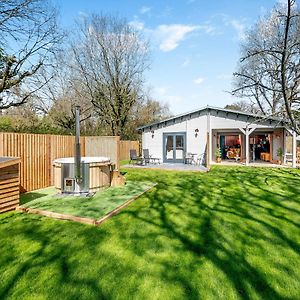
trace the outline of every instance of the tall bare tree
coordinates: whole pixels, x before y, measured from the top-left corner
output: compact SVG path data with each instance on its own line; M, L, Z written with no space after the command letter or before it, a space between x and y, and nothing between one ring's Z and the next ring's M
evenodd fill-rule
M49 61L51 56L55 51L57 46L61 39L56 20L56 10L48 1L40 0L0 0L0 37L1 41L0 48L0 109L5 109L14 106L19 106L25 103L33 93L39 89L44 83L39 80L34 80L34 77L42 67Z
M257 103L249 101L241 100L227 105L223 108L233 110L246 112L254 114L261 115L262 113L260 109L257 105Z
M111 135L124 135L124 131L133 105L138 102L142 94L143 73L148 67L149 60L147 43L142 38L139 33L129 26L126 20L114 16L94 15L91 18L87 19L81 27L81 33L80 40L76 40L72 47L75 60L73 66L74 72L77 76L76 80L86 89L81 91L86 93L100 118L108 127Z
M288 119L293 129L300 133L299 127L300 81L300 15L296 5L295 0L286 0L286 5L278 4L267 18L260 20L249 33L245 43L242 46L242 56L238 71L234 74L235 78L233 94L239 96L248 97L255 101L264 115L276 115Z
M68 95L64 95L58 98L53 102L51 107L48 112L48 116L53 123L55 125L62 129L65 132L69 134L75 134L75 106L80 104L81 110L81 115L80 122L85 125L86 121L91 117L91 110L89 105L82 99L78 98L78 95L74 94L74 91L71 91ZM86 127L87 126L82 126L81 130L86 132Z
M137 128L143 125L162 120L171 117L171 113L168 104L164 104L152 98L146 93L144 97L136 103L132 108L128 123L124 130L124 138L131 140L133 140L141 138L140 134L137 132Z

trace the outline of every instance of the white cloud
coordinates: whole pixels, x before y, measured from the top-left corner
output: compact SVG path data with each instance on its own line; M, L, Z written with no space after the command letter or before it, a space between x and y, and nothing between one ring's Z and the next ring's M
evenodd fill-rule
M216 32L216 28L214 26L207 24L203 25L199 25L198 28L198 29L202 30L207 34L214 34Z
M152 28L146 27L144 22L140 20L138 16L134 16L134 18L129 24L134 28L138 30L143 30L144 32L150 39L155 41L158 45L160 50L164 52L168 52L173 50L177 48L182 41L186 39L189 34L196 31L201 31L209 35L214 35L217 33L215 27L209 24L196 25L176 24L163 24L156 26L158 27Z
M163 86L159 87L156 87L154 90L154 96L159 100L163 102L166 102L170 104L179 103L183 101L183 99L181 96L170 94L170 92L171 88L168 86Z
M222 20L225 26L227 26L232 27L235 31L237 35L234 39L238 38L239 40L243 40L246 38L247 20L245 19L240 20L232 18L230 15L224 14L219 14L215 16L219 16Z
M88 18L88 14L82 11L78 11L78 13L79 19L83 21L84 20Z
M143 30L145 26L144 23L136 18L133 21L129 22L129 25L133 27L134 29L139 30Z
M141 7L142 8L138 11L142 14L145 14L150 12L152 8L150 7L145 6Z
M233 19L229 21L229 24L236 30L238 37L240 40L244 40L246 38L245 29L245 24L240 21L236 20L237 19Z
M199 85L203 83L204 79L205 78L200 77L198 78L197 78L193 81L194 83Z
M177 48L179 44L180 41L184 40L187 34L192 32L197 29L197 26L192 26L180 24L174 24L168 25L162 24L164 25L159 25L155 31L155 33L160 40L161 41L159 47L162 51L166 52L171 51Z

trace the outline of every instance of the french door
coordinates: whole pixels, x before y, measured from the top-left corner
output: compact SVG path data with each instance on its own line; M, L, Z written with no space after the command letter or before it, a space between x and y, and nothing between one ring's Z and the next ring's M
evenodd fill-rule
M163 136L163 147L164 151L163 156L164 157L163 161L167 163L183 163L184 161L186 149L186 133L178 132L180 133L164 133Z

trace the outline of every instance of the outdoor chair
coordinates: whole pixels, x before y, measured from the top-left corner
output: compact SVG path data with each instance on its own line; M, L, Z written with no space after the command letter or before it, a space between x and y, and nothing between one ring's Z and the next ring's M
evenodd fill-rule
M143 157L145 164L153 163L155 164L159 164L160 162L160 160L161 159L157 158L152 157L149 153L149 149L143 149Z
M233 159L237 162L239 159L240 161L240 149L238 148L229 148L229 150L227 150L226 155L227 158L229 159Z
M291 153L287 153L289 152L285 153L284 158L284 164L287 164L288 162L292 163L293 159L293 154Z
M187 164L192 164L194 159L193 155L191 154L193 153L187 152L184 159L184 163Z
M196 165L200 165L198 166L203 165L204 165L205 154L203 153L199 155L198 155L196 159Z
M142 158L137 156L137 151L134 149L130 149L130 159L129 163L131 164L132 163L139 164L143 164L143 160Z

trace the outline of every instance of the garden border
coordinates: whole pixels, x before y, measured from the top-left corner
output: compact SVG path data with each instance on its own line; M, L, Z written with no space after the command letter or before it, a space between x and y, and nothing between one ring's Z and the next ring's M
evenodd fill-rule
M119 213L122 209L126 207L145 193L149 191L157 185L157 183L154 183L153 185L137 195L133 197L103 216L99 219L95 219L75 216L67 214L58 213L44 210L36 209L20 206L16 207L16 210L28 213L36 214L56 219L62 220L66 220L92 225L99 226L107 220L113 216Z

